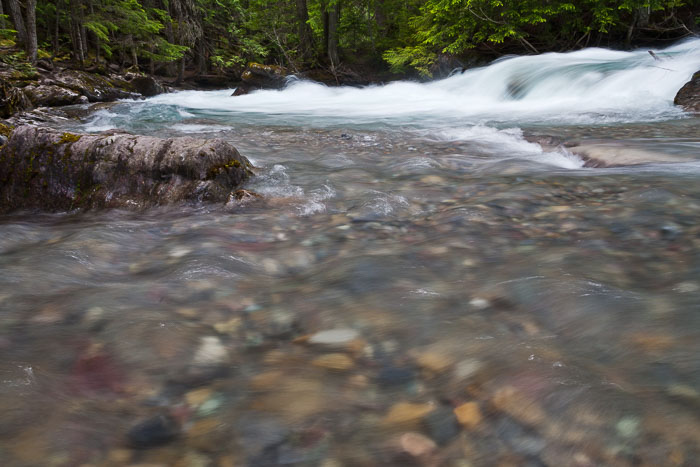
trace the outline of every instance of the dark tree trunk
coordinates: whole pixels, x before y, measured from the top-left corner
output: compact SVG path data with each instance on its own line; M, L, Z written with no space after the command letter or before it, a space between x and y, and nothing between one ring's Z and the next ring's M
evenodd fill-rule
M5 19L4 19L3 15L5 14L2 0L0 0L0 29L6 29Z
M186 57L184 54L180 61L179 60L178 73L175 83L176 87L177 86L181 85L184 79L185 68L186 64Z
M323 47L322 51L324 56L328 55L329 30L329 18L328 5L327 0L321 0L321 9L323 29Z
M101 48L100 40L97 34L94 34L95 56L95 60L96 64L100 64ZM92 0L89 4L90 14L94 16L94 6Z
M18 0L8 0L9 13L14 25L17 32L17 36L19 43L26 47L27 44L27 34L25 26L24 19L22 15L21 8L20 4Z
M85 50L83 47L83 41L81 35L82 26L80 20L80 12L81 6L78 0L69 0L71 40L73 47L73 52L74 58L78 60L82 69L84 65L85 55Z
M26 0L27 41L26 46L27 55L32 65L36 64L37 60L37 52L38 48L37 41L36 18L36 0Z
M172 25L172 21L165 21L165 32L167 41L171 43L171 44L175 44L175 38ZM176 75L176 68L174 62L169 62L166 67L166 72L168 76L172 76Z
M328 15L328 44L327 48L328 52L328 59L330 60L332 68L339 64L338 47L338 26L340 15L340 2L337 0L335 5L331 6Z
M137 70L139 69L138 56L137 48L133 40L132 36L129 37L129 42L131 45L130 49L131 51L131 57L132 67L133 67Z
M197 75L202 75L207 73L207 67L206 46L204 38L200 38L197 43L196 61L197 71Z
M312 35L310 27L308 23L309 18L308 13L307 0L296 0L299 43L300 54L302 61L306 61L311 57L312 45Z
M55 12L54 33L52 38L52 42L53 54L54 58L59 55L59 44L60 22L60 10L59 8L60 0L55 0Z

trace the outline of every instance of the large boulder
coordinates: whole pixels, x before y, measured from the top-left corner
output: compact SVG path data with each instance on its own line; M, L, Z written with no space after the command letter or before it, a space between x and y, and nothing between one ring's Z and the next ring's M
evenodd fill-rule
M106 207L139 208L185 201L227 202L235 194L235 190L252 174L250 162L224 140L205 140L186 137L166 139L120 133L93 135L80 135L27 125L12 130L7 141L0 149L0 212L8 212L20 208L52 210L50 211Z
M158 95L167 92L163 86L156 79L151 76L136 76L129 82L135 91L139 93L145 97L150 97Z
M84 103L88 102L88 98L80 93L70 89L54 85L49 85L37 84L24 87L24 92L28 97L34 106L39 107L52 107L76 104Z
M282 67L274 65L265 65L257 63L249 63L248 66L241 75L242 84L236 88L232 96L237 96L246 94L253 90L266 89L281 89L286 85L287 79L287 71Z
M87 97L90 102L106 102L126 98L136 98L141 97L129 82L116 75L107 76L76 70L63 70L41 80L41 85L52 85L68 89Z
M689 111L700 112L700 70L693 75L690 81L683 86L678 92L674 100L674 104L678 105Z

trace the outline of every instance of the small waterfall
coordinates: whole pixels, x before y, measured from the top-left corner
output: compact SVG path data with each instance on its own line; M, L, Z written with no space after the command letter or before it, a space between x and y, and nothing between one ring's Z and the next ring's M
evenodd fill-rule
M188 110L194 109L210 115L265 114L282 117L321 117L321 124L331 122L364 124L378 121L422 126L434 123L442 125L447 121L472 124L493 122L606 123L663 119L683 114L671 103L677 91L700 67L700 39L691 39L666 49L653 51L660 61L645 49L629 52L593 48L567 53L550 53L534 56L518 56L501 59L488 66L455 74L445 79L426 83L404 81L361 88L347 87L329 87L309 81L292 80L285 89L260 91L244 96L230 97L230 91L199 92L192 91L154 97L148 102L175 105Z

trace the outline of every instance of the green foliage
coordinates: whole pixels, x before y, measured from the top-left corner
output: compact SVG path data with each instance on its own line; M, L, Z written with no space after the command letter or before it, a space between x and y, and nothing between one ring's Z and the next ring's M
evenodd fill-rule
M399 73L405 72L412 68L418 71L421 76L426 77L432 77L430 67L434 62L437 57L437 54L421 44L417 46L411 46L394 48L387 51L383 54L383 58L390 66L392 71Z
M294 0L37 0L38 43L58 56L76 55L78 37L74 25L88 34L82 40L91 53L126 66L135 66L144 58L156 69L174 74L175 67L157 66L184 58L201 72L216 71L222 73L239 72L251 61L282 65L294 71L313 66L329 66L325 44L329 15L340 9L337 36L340 64L375 65L384 61L395 73L415 70L423 76L430 76L433 65L439 55L465 55L472 49L493 54L564 50L590 45L622 44L630 41L639 30L668 40L684 35L699 22L700 0L306 0L308 19L303 26ZM16 31L0 28L0 47L14 47ZM5 56L2 61L22 61L21 57ZM0 25L11 26L7 16L2 16Z
M431 55L429 51L458 55L476 47L502 47L508 44L517 44L521 51L533 52L573 47L583 38L592 33L604 34L622 39L632 31L642 15L649 16L659 12L664 13L663 22L673 17L675 9L684 5L683 0L518 0L426 0L417 15L408 21L413 31L409 46L391 49L384 54L384 58L393 67L411 66L424 74L435 54Z

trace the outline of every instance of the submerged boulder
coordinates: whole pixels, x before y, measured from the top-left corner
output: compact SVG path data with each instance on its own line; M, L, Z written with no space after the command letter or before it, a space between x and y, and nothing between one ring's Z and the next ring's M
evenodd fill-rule
M25 124L11 131L8 139L0 149L0 213L22 208L53 210L111 207L126 208L140 208L186 201L226 202L252 173L250 162L228 143L220 139L208 140L187 137L165 139L121 133L93 135L78 135Z
M700 112L700 70L693 75L690 81L685 84L678 92L674 100L674 104L678 105L689 111Z
M257 63L250 63L241 76L242 84L234 91L233 96L237 96L246 94L253 90L266 89L280 89L284 87L287 81L287 71L282 67L274 65L265 65Z

